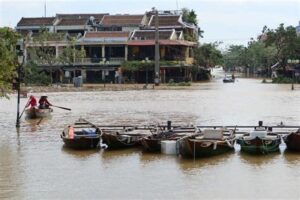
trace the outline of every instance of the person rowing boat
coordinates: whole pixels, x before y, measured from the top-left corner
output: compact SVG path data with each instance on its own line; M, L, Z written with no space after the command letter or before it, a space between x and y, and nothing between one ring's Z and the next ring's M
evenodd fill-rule
M48 109L50 108L48 107L53 105L47 100L47 96L41 96L41 98L39 100L39 108L42 109Z
M37 102L36 98L32 95L30 95L29 100L25 106L25 108L28 108L30 105L30 108L36 108L37 104Z

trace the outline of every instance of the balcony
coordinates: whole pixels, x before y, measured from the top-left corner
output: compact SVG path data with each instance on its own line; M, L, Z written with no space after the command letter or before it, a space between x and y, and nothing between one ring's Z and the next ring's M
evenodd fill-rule
M110 58L75 58L74 66L75 65L113 65L121 65L125 60L125 58L123 57L112 57Z
M80 67L81 66L117 66L122 65L122 64L125 60L125 58L123 57L112 57L110 58L76 58L75 57L74 62L68 61L63 62L61 61L56 61L49 63L47 61L43 60L35 61L35 63L42 67L46 67L44 68L51 67L61 67L76 66Z

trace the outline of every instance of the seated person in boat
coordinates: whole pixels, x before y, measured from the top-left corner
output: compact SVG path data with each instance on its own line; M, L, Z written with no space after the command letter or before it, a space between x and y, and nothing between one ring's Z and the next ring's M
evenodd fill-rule
M25 107L26 107L26 108L30 106L30 108L33 108L37 106L37 102L36 98L32 95L30 95L29 100Z
M39 108L42 109L48 109L50 105L51 106L53 105L47 100L47 96L41 96L41 98L39 100Z

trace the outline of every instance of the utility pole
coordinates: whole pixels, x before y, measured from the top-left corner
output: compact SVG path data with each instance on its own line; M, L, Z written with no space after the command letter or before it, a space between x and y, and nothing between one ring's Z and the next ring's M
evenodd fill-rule
M24 60L24 41L22 41L22 44L20 46L20 50L19 50L17 55L18 59L17 76L18 76L17 79L17 113L16 126L17 128L20 127L20 93L21 77L21 70L23 66Z
M160 74L159 76L160 71L159 60L160 60L159 43L159 24L158 15L158 11L157 9L153 9L153 10L155 13L155 77L154 82L156 86L158 86L160 82Z

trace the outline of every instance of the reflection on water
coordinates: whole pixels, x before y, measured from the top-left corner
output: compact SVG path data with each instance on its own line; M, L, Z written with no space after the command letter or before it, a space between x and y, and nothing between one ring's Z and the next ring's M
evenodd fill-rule
M65 153L72 156L76 158L83 159L89 158L90 156L96 154L97 152L98 154L100 150L98 149L83 150L79 150L71 149L67 147L64 144L61 149L63 153Z
M201 168L207 168L218 165L222 165L222 163L226 163L228 160L232 159L232 156L234 156L234 152L228 152L222 155L217 155L212 157L200 158L194 159L196 160L190 159L186 159L182 158L177 160L177 162L182 170L186 172L189 172L195 170L193 169L201 170Z
M248 154L244 152L239 152L237 154L243 163L255 166L261 166L274 163L280 156L280 152L263 155L257 154Z
M72 113L61 109L53 109L52 118L43 119L39 124L38 120L28 120L23 117L19 133L15 130L16 97L12 96L11 100L0 99L0 126L2 130L0 136L0 199L40 199L44 197L48 199L156 199L228 199L263 198L300 199L300 173L299 169L300 159L300 154L284 151L286 145L281 145L281 153L259 156L244 154L239 151L238 146L235 152L213 157L193 160L183 159L176 156L144 153L138 148L112 151L102 150L75 151L65 148L60 137L61 132L65 126L82 117L96 124L104 124L111 125L129 123L134 125L164 123L168 120L172 120L173 124L194 125L256 125L258 120L263 120L266 125L278 124L282 121L286 124L299 125L300 119L300 90L291 91L289 85L261 84L261 80L249 79L239 79L233 84L222 84L223 73L218 71L220 75L210 82L197 84L189 90L162 90L122 91L52 93L48 95L50 100L58 105L72 108ZM21 99L21 107L26 104L27 99Z

